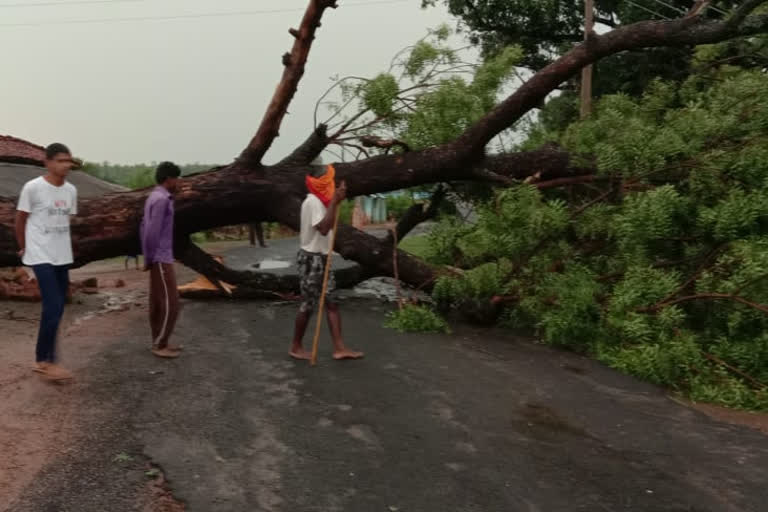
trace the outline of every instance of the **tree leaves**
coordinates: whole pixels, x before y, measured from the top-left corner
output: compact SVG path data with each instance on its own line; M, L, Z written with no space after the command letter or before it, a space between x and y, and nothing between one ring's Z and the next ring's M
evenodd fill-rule
M733 296L757 304L768 304L768 104L768 91L763 73L744 71L704 86L693 77L682 90L664 82L654 82L639 99L620 94L600 99L594 115L557 133L554 139L574 154L576 162L595 162L604 181L567 190L538 190L534 185L521 185L496 192L494 199L482 205L473 227L445 221L433 236L444 262L466 268L463 276L442 278L434 289L434 299L442 306L501 295L509 299L506 318L517 327L532 327L544 342L591 353L616 368L685 393L732 406L768 408L768 392L754 382L768 382L768 315ZM608 188L608 195L593 186Z
M362 100L366 108L371 110L376 116L383 117L392 114L395 100L399 92L399 87L397 81L394 76L388 73L382 73L362 86Z

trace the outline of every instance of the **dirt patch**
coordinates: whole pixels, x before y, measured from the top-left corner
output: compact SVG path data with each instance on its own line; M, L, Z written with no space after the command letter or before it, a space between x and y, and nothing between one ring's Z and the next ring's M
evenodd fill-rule
M697 403L687 405L719 421L731 424L744 426L758 430L767 435L768 435L768 414L746 411L735 410L711 404Z
M13 313L0 319L0 329L3 333L3 340L0 346L0 358L2 369L0 380L0 452L3 456L0 460L0 510L5 510L19 491L27 484L48 459L65 445L71 434L73 414L72 406L76 383L70 386L54 385L44 381L31 372L37 326L37 321L31 322L27 320L37 317L39 307L32 304L14 304L2 303L4 309Z
M0 466L0 511L5 510L43 467L52 459L68 450L71 442L78 435L76 402L84 384L77 378L87 366L89 359L115 339L133 322L140 322L146 311L146 274L139 271L125 271L121 260L90 265L72 272L72 279L98 278L102 286L98 293L90 295L75 294L66 309L60 334L59 348L61 364L75 373L75 380L68 384L54 384L33 373L32 368L41 304L32 302L0 301L0 330L2 337L0 344ZM160 512L175 512L181 509L159 508ZM123 282L119 290L114 287L119 279Z

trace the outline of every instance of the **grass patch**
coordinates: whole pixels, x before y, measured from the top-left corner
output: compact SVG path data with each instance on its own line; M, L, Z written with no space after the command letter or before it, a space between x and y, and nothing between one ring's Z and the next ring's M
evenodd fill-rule
M407 237L400 242L399 248L420 258L424 258L427 256L429 248L429 241L427 235L417 235L415 236Z
M401 310L397 310L392 312L387 315L387 319L384 325L389 328L395 329L401 332L441 333L450 334L451 330L446 321L438 314L428 307L413 305L407 305Z

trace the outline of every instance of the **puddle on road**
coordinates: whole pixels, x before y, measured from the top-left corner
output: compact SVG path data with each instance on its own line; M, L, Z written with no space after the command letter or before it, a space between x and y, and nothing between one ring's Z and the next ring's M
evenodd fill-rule
M258 268L263 270L278 269L287 268L291 266L291 263L287 261L275 260L266 259L252 265L254 268Z

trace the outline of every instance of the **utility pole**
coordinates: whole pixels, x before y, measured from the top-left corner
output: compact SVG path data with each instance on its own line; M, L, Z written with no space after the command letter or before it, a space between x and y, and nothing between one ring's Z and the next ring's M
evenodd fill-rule
M593 65L588 65L582 69L581 88L580 92L581 94L580 104L581 110L581 119L585 119L590 115L592 108L592 87ZM593 30L594 24L594 9L593 0L585 0L585 15L584 38L586 42Z

